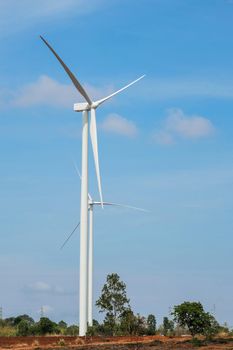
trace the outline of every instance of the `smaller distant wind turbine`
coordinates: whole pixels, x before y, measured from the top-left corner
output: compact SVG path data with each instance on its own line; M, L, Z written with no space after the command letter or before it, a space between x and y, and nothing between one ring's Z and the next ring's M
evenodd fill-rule
M89 192L88 194L88 200L89 222L89 229L88 252L88 325L91 326L93 325L93 212L94 206L101 206L102 204L100 201L94 201ZM104 206L113 206L127 208L134 210L145 212L148 212L148 210L132 206L120 204L118 203L108 202L104 201L103 204ZM72 231L62 245L60 249L62 249L70 239L78 228L80 224L80 222L79 222ZM74 165L77 173L81 181L81 175L76 165Z

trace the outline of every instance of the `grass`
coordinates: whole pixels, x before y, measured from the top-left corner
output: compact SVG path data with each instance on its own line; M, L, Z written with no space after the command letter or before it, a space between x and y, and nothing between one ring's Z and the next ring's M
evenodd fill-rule
M8 336L6 337L16 336L17 331L14 327L6 326L4 327L0 327L0 336Z

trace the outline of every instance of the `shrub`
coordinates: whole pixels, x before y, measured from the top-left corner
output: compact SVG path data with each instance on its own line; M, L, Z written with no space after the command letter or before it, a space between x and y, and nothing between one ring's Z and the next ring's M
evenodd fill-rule
M26 336L30 335L30 326L29 322L23 319L18 323L17 328L17 336Z
M66 344L64 339L59 339L58 344L60 346L65 346Z

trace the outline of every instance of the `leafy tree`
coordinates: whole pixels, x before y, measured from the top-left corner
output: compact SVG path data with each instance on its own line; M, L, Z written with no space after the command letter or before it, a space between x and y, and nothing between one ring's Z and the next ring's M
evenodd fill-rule
M137 319L132 310L130 308L123 311L120 318L120 328L123 335L132 335L136 334L137 326Z
M41 317L39 323L38 321L37 329L39 334L42 335L55 333L57 330L56 324L49 319L50 318L45 317Z
M111 334L110 330L105 328L104 325L99 323L97 320L93 319L93 326L88 326L87 333L88 336L91 336L102 335L102 336Z
M147 334L150 335L155 335L156 331L156 319L154 315L153 314L149 314L151 315L148 315L147 320Z
M21 320L17 325L17 336L27 336L31 334L30 328L30 324L27 320L23 319L21 319Z
M68 326L65 331L65 335L78 336L79 332L79 327L75 325L70 325L72 326Z
M206 313L206 325L204 331L204 335L209 339L210 339L220 331L220 326L219 324L214 317L214 316L209 313Z
M214 317L208 313L205 312L201 303L199 302L185 302L181 304L176 306L175 305L172 314L174 317L174 321L178 323L181 327L187 327L189 331L193 337L197 334L206 334L204 333L211 329L211 322L213 325L213 321Z
M168 317L164 317L163 320L163 334L166 336L174 331L174 323L173 321L168 319Z
M62 320L58 323L58 327L60 328L64 328L62 329L67 328L67 323Z
M14 325L16 326L23 320L27 321L29 325L33 325L35 323L34 319L26 314L22 314L24 315L20 315L15 318L14 319Z
M15 317L8 317L10 318L6 318L4 321L7 326L14 326L15 324L14 325Z
M57 327L57 329L56 333L63 334L65 334L65 332L67 328L67 323L62 320L57 324L56 329Z
M143 315L142 317L139 313L137 313L136 318L136 330L135 334L138 335L143 335L147 334L147 328L146 319Z
M109 328L114 335L116 330L116 329L119 324L120 318L124 311L130 308L129 304L129 300L126 294L126 286L124 282L120 281L119 274L114 273L107 275L107 280L102 289L102 293L95 305L100 308L100 312L104 312L106 313L104 321L105 327Z

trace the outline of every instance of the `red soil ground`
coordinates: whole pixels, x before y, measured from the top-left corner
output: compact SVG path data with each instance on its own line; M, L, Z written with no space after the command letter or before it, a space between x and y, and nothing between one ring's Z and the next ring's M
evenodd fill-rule
M0 337L0 350L12 349L19 350L35 350L54 349L91 350L155 350L191 350L198 349L186 341L189 339L189 337L174 337L172 338L161 336L131 337L111 337L107 338L97 337L86 337L56 336L46 336L36 337ZM218 344L210 345L197 348L200 350L233 350L233 341L225 344Z

